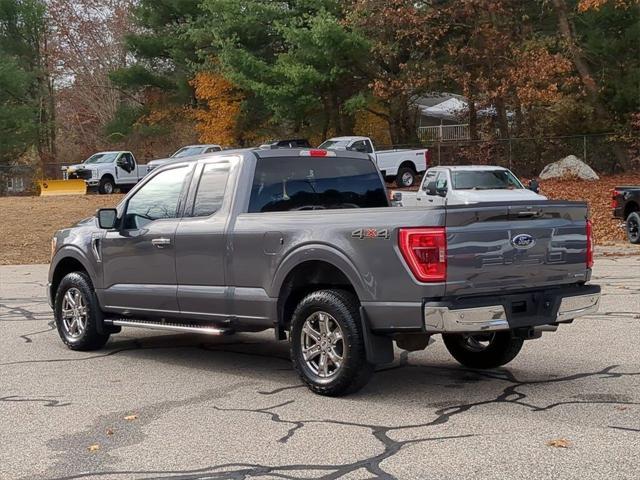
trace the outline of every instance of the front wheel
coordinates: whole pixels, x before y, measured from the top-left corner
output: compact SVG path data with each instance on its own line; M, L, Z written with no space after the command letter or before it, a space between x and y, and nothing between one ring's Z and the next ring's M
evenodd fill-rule
M110 194L114 193L115 189L115 185L114 180L109 177L103 177L100 181L99 188L99 192L102 194Z
M339 396L357 391L367 383L373 372L374 366L367 362L357 297L350 293L339 290L319 290L304 297L295 310L291 322L290 344L291 358L295 369L308 388L318 394L330 396Z
M83 272L73 272L66 275L61 281L56 293L54 307L54 314L57 330L62 340L70 349L86 351L99 349L109 340L109 334L98 333L98 322L102 321L102 312L99 307L97 300L90 278Z
M506 364L513 360L519 353L523 345L524 340L520 338L515 338L510 331L495 332L478 334L443 334L443 340L447 349L458 362L466 367L480 369L489 369L498 367Z
M408 166L403 167L399 168L396 178L396 183L398 187L409 187L413 186L416 180L416 173L413 168Z
M635 244L640 244L640 212L633 212L627 217L626 224L627 236L630 243Z

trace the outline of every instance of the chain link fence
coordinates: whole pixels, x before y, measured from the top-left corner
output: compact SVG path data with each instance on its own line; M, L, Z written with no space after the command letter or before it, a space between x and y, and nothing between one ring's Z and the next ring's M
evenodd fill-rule
M408 145L377 145L378 150L397 148L429 148L431 152L431 165L497 165L509 168L520 177L536 177L546 165L562 159L569 155L574 155L586 163L599 174L609 174L625 172L638 172L640 168L640 136L622 138L612 134L590 134L569 136L526 138L515 138L500 140L455 140ZM42 179L63 179L63 163L48 163L37 167L24 165L8 166L0 166L0 195L26 195L38 193L38 181Z
M574 155L600 174L610 174L635 171L640 167L640 138L622 138L612 134L600 134L598 135L578 135L557 137L515 138L501 140L459 141L433 142L426 145L433 151L431 156L433 165L450 165L487 164L504 166L514 171L517 175L527 177L537 176L546 165L560 160L570 155Z

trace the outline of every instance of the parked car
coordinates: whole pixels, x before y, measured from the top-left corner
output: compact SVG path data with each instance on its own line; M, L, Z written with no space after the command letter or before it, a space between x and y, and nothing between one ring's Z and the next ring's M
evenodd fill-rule
M399 187L412 187L416 181L418 174L426 170L430 161L430 151L427 149L397 149L376 151L370 138L359 136L346 136L344 137L335 137L327 140L318 147L321 149L342 150L355 151L371 155L382 174L389 181L395 181Z
M222 151L222 147L220 145L212 144L204 144L200 145L190 145L182 147L169 157L153 160L147 163L147 173L160 166L172 161L179 159L198 156L200 155Z
M110 194L114 192L116 188L126 189L131 187L137 183L146 173L146 165L139 165L134 156L130 151L109 151L96 153L80 164L73 165L66 167L66 175L68 179L84 179L88 188L97 188L100 194Z
M403 206L422 206L470 204L479 202L545 200L547 198L525 187L510 170L497 166L439 166L428 169L423 177L420 187L417 192L400 191L392 191L392 198Z
M636 244L640 244L640 186L618 186L612 192L612 201L613 217L622 219L625 223L625 228L629 242Z
M299 139L291 139L277 140L264 143L258 147L264 149L287 148L311 148L311 145L307 139L297 138Z
M389 207L384 181L369 156L350 151L257 149L215 154L199 160L173 163L151 173L124 198L117 208L100 209L96 217L54 234L47 292L61 340L72 350L96 350L124 326L217 335L274 329L277 340L289 338L292 363L305 384L317 394L342 395L365 385L376 365L393 361L393 341L401 348L414 351L426 348L432 335L442 334L446 346L457 361L471 368L493 368L508 363L518 354L524 342L598 309L600 286L588 284L594 259L586 203L561 201L513 201L429 209Z

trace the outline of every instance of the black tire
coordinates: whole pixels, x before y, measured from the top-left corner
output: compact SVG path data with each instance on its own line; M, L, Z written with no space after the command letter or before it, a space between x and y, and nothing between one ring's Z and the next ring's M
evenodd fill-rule
M93 286L88 275L83 272L73 272L66 275L61 281L56 292L54 307L54 314L56 326L61 339L71 350L89 351L99 349L105 345L110 335L106 333L102 334L98 332L97 326L103 319L103 314L99 307ZM74 333L65 322L62 313L65 297L68 293L81 295L86 311L83 330L79 331L77 326Z
M99 186L99 192L102 194L111 194L115 192L115 184L114 179L108 176L104 176L106 177L101 178Z
M353 294L340 290L319 290L309 294L300 301L292 316L290 336L290 349L293 366L309 389L318 394L328 396L340 396L355 392L364 386L369 380L374 370L374 365L367 362L359 310L359 302ZM339 345L342 360L340 364L329 377L323 377L312 369L303 355L303 328L308 319L321 313L328 314L334 324L338 325L342 334L342 339Z
M505 365L514 359L520 351L523 345L524 339L514 337L510 330L490 333L473 335L461 334L443 334L443 340L446 347L453 357L461 364L469 368L482 369L490 369Z
M626 223L626 227L627 237L630 243L635 244L640 244L640 212L631 212L627 218Z
M399 167L396 179L396 185L399 187L409 187L413 186L416 182L416 178L417 174L413 168L409 166Z

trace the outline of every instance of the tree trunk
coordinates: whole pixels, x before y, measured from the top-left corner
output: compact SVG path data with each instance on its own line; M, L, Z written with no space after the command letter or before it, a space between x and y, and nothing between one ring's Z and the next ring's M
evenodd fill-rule
M579 45L574 31L568 17L567 6L565 0L552 0L557 15L559 30L567 45L572 61L576 68L597 115L604 119L612 120L610 113L600 101L598 87L595 81L588 64ZM619 165L625 165L627 160L627 155L624 149L618 144L614 144L613 147L614 154Z
M505 105L503 99L499 97L495 102L496 113L499 132L501 139L508 139L510 135L509 132L509 128Z
M474 97L470 96L467 103L468 109L469 132L471 140L478 140L478 129L477 114Z
M391 141L393 145L408 145L417 141L417 110L409 105L409 99L404 96L391 99L388 105L388 110L389 114L388 121Z

